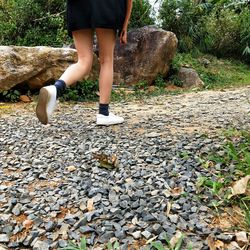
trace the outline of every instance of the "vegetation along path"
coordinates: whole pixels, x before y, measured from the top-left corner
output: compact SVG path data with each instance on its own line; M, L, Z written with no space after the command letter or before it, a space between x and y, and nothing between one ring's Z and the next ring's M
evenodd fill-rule
M70 104L60 103L50 125L40 125L34 114L35 104L0 104L0 245L0 249L57 249L66 247L70 240L78 243L82 237L86 238L89 249L103 249L116 240L115 249L146 249L168 245L166 238L171 239L172 249L181 249L173 246L182 243L183 249L207 249L219 244L226 249L238 249L237 246L247 247L247 238L243 236L249 229L249 192L244 189L241 193L233 193L229 187L249 174L250 158L248 152L250 140L246 131L250 128L250 88L246 87L234 90L187 93L181 95L152 97L147 100L113 104L113 109L125 117L126 122L120 126L96 127L95 120L96 104ZM240 155L237 150L238 145L245 145L241 148Z

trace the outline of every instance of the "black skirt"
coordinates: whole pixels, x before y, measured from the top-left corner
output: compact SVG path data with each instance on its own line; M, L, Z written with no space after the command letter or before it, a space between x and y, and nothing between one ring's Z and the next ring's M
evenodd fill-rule
M72 31L83 29L106 28L112 29L120 31L122 28L125 19L126 13L126 0L67 0L67 22L68 32L71 37L72 35Z

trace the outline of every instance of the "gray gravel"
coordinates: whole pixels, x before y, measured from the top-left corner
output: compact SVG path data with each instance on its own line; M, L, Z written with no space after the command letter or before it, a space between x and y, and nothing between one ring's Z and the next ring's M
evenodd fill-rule
M191 242L195 249L208 249L205 240L209 234L217 234L221 240L230 241L229 237L210 225L213 215L209 202L213 196L207 192L207 201L199 200L195 183L200 176L213 176L212 172L202 167L198 160L200 155L212 149L219 149L225 139L221 134L221 130L233 127L239 129L249 129L250 119L250 106L246 97L249 92L248 88L218 92L210 91L173 96L162 96L141 102L113 104L113 111L124 116L126 122L120 126L97 127L94 122L97 105L73 104L60 104L50 126L40 125L34 115L34 104L26 105L25 109L20 108L6 114L1 113L0 126L0 243L11 249L56 249L66 246L68 240L78 240L86 233L90 247L108 243L111 238L119 241L122 249L128 249L129 245L138 240L147 240L157 235L157 240L164 240L165 235L170 238L179 230L186 234L185 242L186 246ZM102 169L99 162L93 158L92 152L104 153L108 155L117 155L119 168L114 170ZM215 168L220 171L220 165Z

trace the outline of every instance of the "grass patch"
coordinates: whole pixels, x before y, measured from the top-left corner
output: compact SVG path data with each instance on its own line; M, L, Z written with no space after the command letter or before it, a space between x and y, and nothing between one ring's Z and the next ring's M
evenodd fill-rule
M241 185L241 189L236 189L236 183L240 184L243 180L247 180L250 174L250 132L246 131L241 131L233 129L225 130L224 134L226 141L222 147L222 148L214 152L210 152L205 156L200 159L203 166L212 172L212 177L203 176L198 179L196 184L198 192L201 194L208 192L212 193L213 198L210 203L210 206L214 207L219 214L220 207L222 211L229 211L227 208L231 207L230 211L239 211L237 217L241 217L237 219L238 223L235 225L237 229L249 231L250 229L250 181L246 181L244 185Z
M184 53L177 53L172 63L172 68L173 72L178 72L178 70L181 66L185 66L194 68L198 73L200 77L205 84L205 89L214 89L230 87L237 87L246 85L250 84L250 66L236 60L219 59L214 56L197 53L190 54Z
M150 239L146 244L149 246L145 249L149 250L151 249L158 250L167 250L165 249L172 250L177 250L186 249L191 250L193 249L191 243L188 244L187 248L183 246L184 242L185 236L182 232L177 232L175 236L173 237L172 242L165 236L164 240L162 241L157 240L159 241L153 240L157 237ZM85 250L89 249L87 246L87 241L85 236L83 236L80 241L79 243L74 243L70 240L68 246L64 247L65 248L60 248L60 250ZM118 250L120 249L120 245L118 241L112 242L114 243L108 242L104 248L104 249L111 250Z

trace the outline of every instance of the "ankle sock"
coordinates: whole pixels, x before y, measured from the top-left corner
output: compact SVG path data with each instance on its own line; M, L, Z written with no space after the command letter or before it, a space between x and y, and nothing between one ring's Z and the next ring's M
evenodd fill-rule
M109 104L103 104L99 103L99 114L106 115L104 116L109 116Z
M62 80L56 80L55 84L53 85L56 87L57 91L57 98L61 96L62 96L63 93L66 87L66 83Z

